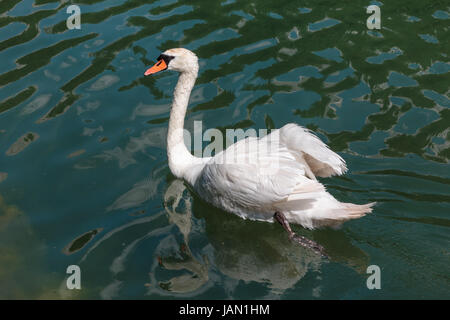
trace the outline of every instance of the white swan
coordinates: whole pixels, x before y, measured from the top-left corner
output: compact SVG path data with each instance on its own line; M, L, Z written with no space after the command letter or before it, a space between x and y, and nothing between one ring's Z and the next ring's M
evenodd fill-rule
M145 76L165 70L173 70L181 72L175 90L170 115L167 142L167 151L170 170L176 177L181 178L188 182L202 199L217 207L246 219L258 220L270 222L277 221L285 228L291 239L324 255L324 250L320 245L304 237L296 235L290 228L289 223L299 224L309 229L321 226L336 225L350 219L358 218L372 211L373 203L362 205L339 202L325 190L324 186L316 180L316 176L325 177L344 174L347 170L345 161L310 131L295 124L288 124L262 138L249 137L239 141L213 157L207 158L194 157L185 146L183 136L184 119L190 95L198 74L198 59L194 53L184 48L169 49L161 54L156 64L145 72Z

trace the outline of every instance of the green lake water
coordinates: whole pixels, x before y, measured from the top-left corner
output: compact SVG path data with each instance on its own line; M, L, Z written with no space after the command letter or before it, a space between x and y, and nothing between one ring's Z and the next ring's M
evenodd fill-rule
M41 0L0 1L0 298L135 299L450 299L449 237L450 217L450 102L449 98L450 68L449 1L265 1L88 0L66 1ZM194 121L202 121L204 131L209 128L271 129L292 122L308 127L345 159L350 171L344 176L320 180L339 201L362 204L377 201L372 215L346 223L339 229L306 230L294 225L295 231L320 243L331 256L326 260L291 242L278 224L247 221L204 204L183 182L175 179L168 168L165 142L171 98L178 74L168 71L149 78L142 75L162 51L175 47L186 47L199 55L200 73L191 97L185 125L192 132ZM381 7L381 30L368 30L366 7L372 3ZM68 30L66 9L71 3L81 7L81 29ZM81 270L81 290L66 289L67 266L78 265ZM369 265L379 265L381 272L381 289L368 290L366 283Z

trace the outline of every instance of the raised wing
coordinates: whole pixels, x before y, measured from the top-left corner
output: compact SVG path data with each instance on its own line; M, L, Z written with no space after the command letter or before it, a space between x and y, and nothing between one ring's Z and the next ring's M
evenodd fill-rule
M340 156L328 148L329 147L309 130L300 126L291 123L286 125L280 129L280 142L284 145L292 152L302 156L315 175L321 177L329 177L335 175L343 175L347 170L346 163Z
M277 202L284 201L289 197L304 192L315 192L323 189L321 184L305 177L305 165L297 160L295 156L280 142L278 130L263 138L259 139L251 137L241 140L215 156L204 167L195 185L197 192L206 200L214 205L242 216L247 217L266 220L268 211L272 213Z

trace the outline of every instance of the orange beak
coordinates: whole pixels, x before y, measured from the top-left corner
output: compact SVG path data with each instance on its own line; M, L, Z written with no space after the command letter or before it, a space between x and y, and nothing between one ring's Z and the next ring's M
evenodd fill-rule
M147 70L144 74L146 76L157 73L158 72L162 71L166 69L167 69L167 65L163 59L161 59L153 66Z

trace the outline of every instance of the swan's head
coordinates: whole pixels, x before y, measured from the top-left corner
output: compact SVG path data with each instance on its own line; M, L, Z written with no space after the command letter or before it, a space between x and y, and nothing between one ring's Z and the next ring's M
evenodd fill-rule
M182 73L188 72L193 73L191 72L198 73L198 59L196 55L188 49L180 48L174 48L165 51L158 57L158 61L155 65L150 68L145 72L145 76L159 72L165 70L173 70Z

